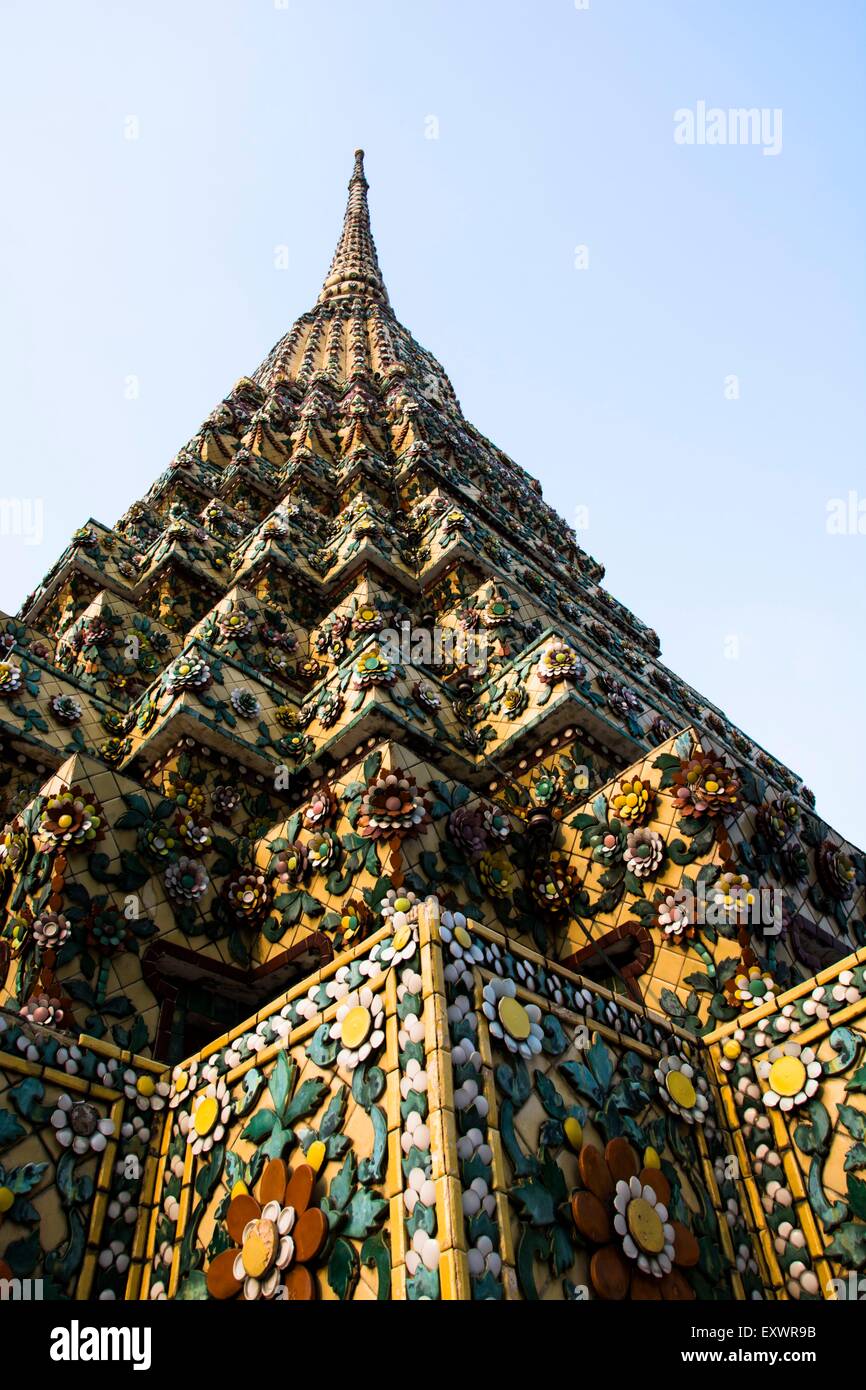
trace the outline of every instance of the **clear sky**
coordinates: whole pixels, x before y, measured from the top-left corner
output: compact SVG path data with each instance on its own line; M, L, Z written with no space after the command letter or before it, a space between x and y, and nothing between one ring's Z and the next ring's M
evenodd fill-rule
M547 498L569 519L587 522L581 543L607 565L607 586L659 632L664 659L813 786L824 818L865 846L863 608L866 534L856 534L856 504L866 505L864 405L864 69L866 5L851 0L373 0L4 0L0 14L0 147L5 195L0 209L2 497L43 505L42 535L0 535L0 607L14 612L89 514L110 525L148 486L223 394L314 301L338 236L354 148L363 145L379 256L397 315L445 365L468 417L541 481ZM705 108L781 110L781 151L768 155L761 144L676 143L674 112ZM828 534L828 503L855 494L848 534Z

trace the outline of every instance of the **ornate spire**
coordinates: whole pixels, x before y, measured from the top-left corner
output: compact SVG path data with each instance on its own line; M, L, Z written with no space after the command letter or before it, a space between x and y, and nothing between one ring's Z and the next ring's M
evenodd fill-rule
M388 298L379 267L371 230L367 197L368 186L363 167L364 151L356 149L353 173L348 186L349 196L341 236L319 298L319 304L338 298L362 295L387 304Z

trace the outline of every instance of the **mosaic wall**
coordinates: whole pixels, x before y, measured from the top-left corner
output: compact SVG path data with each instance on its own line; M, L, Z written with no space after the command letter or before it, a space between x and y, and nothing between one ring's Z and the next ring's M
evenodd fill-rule
M68 1048L49 1030L2 1015L2 1186L5 1277L44 1279L49 1296L217 1299L453 1299L734 1298L758 1286L755 1262L736 1255L749 1240L740 1218L721 1198L714 1171L727 1151L714 1088L690 1039L670 1025L512 946L500 935L437 902L393 895L382 908L383 926L235 1031L169 1070L88 1038Z

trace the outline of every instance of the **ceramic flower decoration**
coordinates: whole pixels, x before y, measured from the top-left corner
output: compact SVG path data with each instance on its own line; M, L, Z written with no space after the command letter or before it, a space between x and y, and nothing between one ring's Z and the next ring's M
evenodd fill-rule
M167 867L165 874L165 886L170 897L182 901L193 903L204 894L209 886L209 878L205 866L199 861L187 856L183 855Z
M329 786L325 783L314 791L304 809L303 816L303 824L308 829L320 829L331 821L337 812L337 799Z
M335 941L342 948L356 944L365 938L372 929L373 915L362 898L354 898L344 902L339 919L339 926L335 934Z
M279 704L272 711L272 715L276 721L281 727L290 729L294 727L296 722L296 712L293 706L286 704Z
M393 930L393 937L375 949L371 956L387 967L397 966L410 960L414 957L417 947L417 929L415 923L417 912L407 898L400 897L395 902L407 905L396 909L389 920Z
M588 846L591 850L594 862L608 864L621 857L625 847L625 838L617 821L614 825L600 826L588 833Z
M757 1063L758 1076L766 1083L763 1099L765 1106L786 1112L804 1105L817 1093L823 1072L822 1065L812 1048L790 1041L781 1045L771 1048L764 1059Z
M772 976L766 972L762 972L759 966L753 965L747 971L736 975L734 979L734 997L741 1007L748 1009L758 1007L771 1001L775 997L776 986Z
M292 679L292 662L288 652L281 652L277 646L268 646L267 652L264 653L264 663L272 675L283 681Z
M856 877L856 873L853 861L848 854L828 840L823 840L816 853L816 865L821 885L832 898L843 901L852 896Z
M21 691L23 684L23 676L20 668L12 663L0 662L0 698L12 699Z
M129 923L122 912L109 902L100 908L92 910L87 925L87 939L89 944L105 956L113 955L123 949L129 935Z
M330 729L338 720L342 712L345 703L342 694L335 690L330 690L323 693L316 707L315 714L323 728Z
M82 718L83 710L81 703L75 696L67 695L55 695L50 702L51 712L60 723L71 726L79 722Z
M161 1080L146 1072L138 1073L129 1067L123 1072L122 1081L123 1090L126 1097L138 1111L148 1113L161 1111L165 1108L172 1089L170 1083Z
M294 887L302 881L308 869L309 857L306 849L300 842L296 841L286 846L284 850L279 853L274 862L272 870L278 886Z
M611 710L622 718L626 720L630 717L642 712L642 706L636 692L631 687L609 677L605 683L608 704Z
M485 604L479 613L479 618L482 625L487 628L492 629L499 627L507 623L511 617L514 606L511 601L494 594Z
M369 782L362 797L358 825L359 834L367 838L378 839L403 838L418 834L430 821L426 796L417 785L413 776L383 771Z
M24 858L26 847L26 840L20 827L16 824L7 823L0 834L0 880L6 875L15 871Z
M544 1034L540 1023L541 1011L538 1005L521 1003L516 997L516 983L511 979L493 978L483 989L483 1012L488 1020L490 1034L500 1041L509 1051L528 1058L541 1052Z
M470 861L478 861L487 849L488 835L484 811L477 805L473 807L465 804L452 811L448 821L448 833L455 844Z
M59 948L69 937L71 930L70 922L60 913L45 911L34 919L31 930L35 944L42 950Z
M656 796L654 788L642 779L635 778L622 782L618 790L611 798L611 810L619 820L639 824L652 817Z
M212 801L214 818L225 824L229 823L234 812L240 802L240 792L237 787L222 783L217 783L213 789Z
M539 679L545 684L554 684L563 680L583 681L586 674L586 668L575 650L564 641L556 640L545 648L535 670Z
M441 939L445 946L450 962L445 965L445 979L452 982L464 977L472 986L471 966L484 961L485 955L483 947L478 939L474 938L469 930L466 916L458 911L453 912L446 910L441 913L439 930Z
M514 683L505 690L501 699L501 704L503 712L508 718L515 719L527 708L529 698L527 690L522 684Z
M232 609L218 615L217 626L220 635L227 640L242 640L248 637L252 631L253 625L252 621L247 614L237 609Z
M309 867L317 873L323 873L333 866L338 856L339 846L336 837L328 830L321 830L313 834L307 842L306 851Z
M66 1093L59 1097L56 1108L51 1116L51 1123L54 1128L57 1141L63 1148L70 1148L76 1155L83 1155L89 1152L101 1153L105 1150L108 1140L115 1132L115 1123L110 1117L102 1117L94 1105L87 1101L75 1100Z
M780 849L786 842L800 819L793 798L782 798L759 807L756 818L758 827L770 846ZM789 807L794 807L794 817L790 816Z
M413 684L412 691L413 697L421 707L429 713L434 714L441 708L442 700L432 685L425 681L419 680Z
M730 871L725 871L719 877L713 889L712 900L715 920L721 920L734 923L744 923L749 920L755 904L755 898L748 876Z
M640 827L633 831L629 831L626 838L626 848L623 856L626 868L638 878L645 878L656 872L661 865L665 850L664 841L658 833L646 827Z
M658 1166L642 1165L637 1152L625 1138L613 1138L603 1150L587 1142L580 1149L578 1164L582 1187L571 1196L571 1213L577 1233L593 1251L590 1261L590 1278L595 1295L606 1300L690 1300L696 1297L684 1271L698 1264L700 1253L698 1243L685 1224L670 1217L671 1185Z
M341 1045L337 1057L337 1064L350 1072L367 1060L384 1041L384 1006L380 995L365 986L360 990L354 991L343 998L338 1008L335 1020L330 1029L330 1037Z
M709 1095L706 1079L683 1056L672 1053L663 1057L654 1070L654 1075L663 1099L670 1110L689 1124L695 1123L704 1124L709 1108Z
M714 817L734 814L740 807L740 781L738 775L726 766L725 759L709 753L697 752L690 758L682 760L679 769L673 773L674 793L678 807L682 814Z
M39 837L49 848L80 847L103 836L104 813L98 802L79 787L64 789L47 799L39 823Z
M224 895L230 913L239 920L249 923L254 923L264 916L270 906L271 898L270 890L263 874L259 872L251 872L228 879L224 889Z
M65 1029L67 1022L67 1011L63 1001L45 991L40 991L35 993L22 1003L18 1012L20 1017L28 1022L58 1029Z
M497 840L503 843L508 840L511 834L511 823L507 815L494 805L487 803L483 809L485 827L488 834L493 840Z
M172 1071L168 1104L169 1109L175 1109L184 1104L191 1095L195 1093L198 1086L200 1062L196 1059L191 1061L176 1065Z
M357 611L352 622L353 630L360 635L364 635L378 631L384 626L384 617L379 610L370 605L362 605Z
M198 815L188 812L180 812L177 817L175 823L179 838L185 850L189 853L200 855L204 854L213 846L213 833L210 825L206 819Z
M202 691L207 689L213 679L209 665L203 660L193 655L178 658L168 669L163 678L163 687L167 693L172 694L182 690Z
M568 864L566 856L555 850L550 853L548 865L539 865L532 873L529 886L531 894L537 905L545 911L555 916L570 912L571 902L579 887L576 871Z
M483 855L478 864L478 874L483 887L490 896L496 898L507 898L512 890L514 882L514 873L507 857L503 852L499 851L495 853L487 853Z
M247 719L257 718L261 711L261 703L253 693L245 688L235 687L231 692L230 697L232 708L239 717Z
M316 1295L315 1277L310 1267L323 1248L329 1232L325 1214L312 1202L316 1176L310 1164L299 1164L290 1175L284 1161L272 1158L265 1166L260 1180L258 1201L244 1190L233 1193L224 1222L233 1246L212 1259L207 1270L207 1290L213 1298L224 1300L240 1295L244 1300L273 1299L311 1301Z
M195 1095L190 1112L181 1114L179 1124L189 1146L196 1157L209 1152L214 1145L223 1139L232 1113L232 1104L225 1081L221 1079L210 1083Z
M397 678L397 672L376 647L363 653L357 661L353 678L354 687L361 690L365 690L377 685L393 685Z

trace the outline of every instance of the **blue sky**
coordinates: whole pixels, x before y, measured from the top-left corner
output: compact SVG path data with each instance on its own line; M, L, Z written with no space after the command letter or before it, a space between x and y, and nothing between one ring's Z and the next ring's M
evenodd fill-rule
M542 481L546 497L570 520L589 517L582 543L607 566L607 586L661 634L663 658L814 787L821 815L856 842L866 844L863 785L864 583L866 535L826 532L831 499L864 501L864 7L860 0L590 0L586 10L569 0L287 0L79 1L5 0L0 26L0 151L7 195L0 210L0 403L5 427L1 496L44 501L43 537L0 535L0 607L14 612L88 514L110 524L141 494L238 376L250 371L317 294L339 232L354 147L366 148L374 231L395 312L447 368L468 418ZM767 156L759 145L677 145L673 112L707 107L782 110L782 152ZM279 246L288 247L286 270L274 266Z

